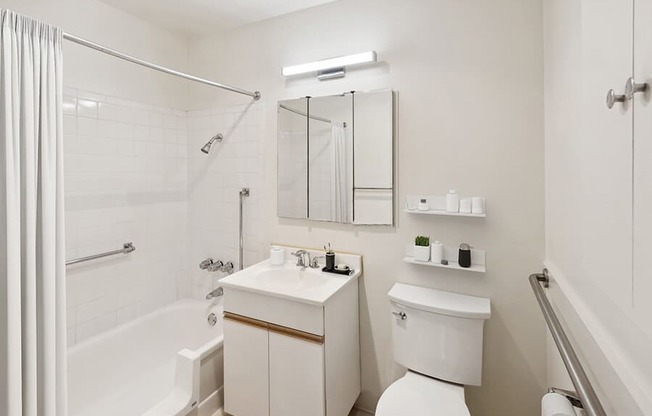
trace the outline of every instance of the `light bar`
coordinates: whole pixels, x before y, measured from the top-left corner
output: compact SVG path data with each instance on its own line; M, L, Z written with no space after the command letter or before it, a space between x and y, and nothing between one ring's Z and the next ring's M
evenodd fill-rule
M290 76L327 70L337 68L344 68L348 66L366 63L375 62L377 59L375 51L368 51L366 52L333 58L308 63L285 67L282 68L282 76Z

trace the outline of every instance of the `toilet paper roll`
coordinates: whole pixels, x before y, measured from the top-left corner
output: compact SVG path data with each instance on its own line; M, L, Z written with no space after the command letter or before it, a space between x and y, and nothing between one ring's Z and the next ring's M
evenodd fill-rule
M549 393L544 395L541 402L541 416L576 416L574 409L568 399L561 395L556 393Z
M483 197L472 197L472 213L477 214L481 214L485 213L485 201Z
M272 246L270 249L270 264L275 266L282 265L284 264L285 260L285 251L282 247Z

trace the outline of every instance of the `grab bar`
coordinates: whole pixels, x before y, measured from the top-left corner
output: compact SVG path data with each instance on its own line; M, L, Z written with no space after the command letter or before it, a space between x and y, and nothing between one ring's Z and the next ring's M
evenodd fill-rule
M130 253L136 250L135 246L130 242L124 243L122 249L84 257L66 261L66 266L68 266L84 262L115 255L120 254L125 254Z
M588 416L607 416L579 360L554 311L543 289L549 287L549 275L547 269L543 269L542 273L533 274L529 276L529 280L548 327L558 349L567 371L576 390L583 408Z

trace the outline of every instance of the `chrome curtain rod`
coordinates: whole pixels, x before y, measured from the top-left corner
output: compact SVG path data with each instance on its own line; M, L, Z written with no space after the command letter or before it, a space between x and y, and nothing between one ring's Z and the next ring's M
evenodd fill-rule
M63 34L64 39L115 57L152 69L171 75L197 82L229 91L249 96L258 101L262 95L257 91L253 92L201 78L188 74L165 67L128 55L73 35L66 33Z
M313 115L309 115L299 110L293 109L282 104L279 104L279 107L283 109L299 115L327 123L333 123L332 120L317 116ZM346 122L342 122L342 126L346 128L347 127L347 123Z
M130 242L128 243L124 243L122 249L103 253L89 256L75 259L73 260L66 261L66 266L68 266L88 261L119 254L125 254L130 253L136 250L135 246Z
M549 287L549 277L547 269L543 269L542 273L533 274L529 276L529 280L548 327L550 331L569 375L578 395L583 408L588 416L607 416L607 415L584 370L549 301L540 283L543 283L543 287Z

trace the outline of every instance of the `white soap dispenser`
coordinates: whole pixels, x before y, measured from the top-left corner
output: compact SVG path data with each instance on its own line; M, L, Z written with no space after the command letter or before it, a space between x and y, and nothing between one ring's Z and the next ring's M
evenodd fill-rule
M449 190L448 194L446 196L446 211L448 212L455 213L459 212L459 195L456 190Z

